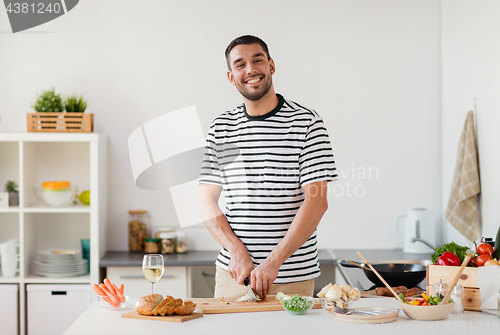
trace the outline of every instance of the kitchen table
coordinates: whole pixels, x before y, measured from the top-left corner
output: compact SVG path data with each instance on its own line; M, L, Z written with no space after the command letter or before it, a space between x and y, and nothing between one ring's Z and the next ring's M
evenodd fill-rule
M397 321L385 324L351 324L338 321L333 315L322 309L311 310L305 315L292 315L284 311L219 314L207 314L202 317L181 323L121 318L121 314L133 311L136 299L132 299L123 310L113 311L105 309L95 301L67 330L64 335L103 335L172 334L215 334L219 335L228 334L236 334L240 335L261 333L262 334L330 334L338 332L353 334L390 334L399 335L420 334L424 333L441 334L474 333L491 334L500 332L500 319L496 316L479 312L471 312L467 311L462 314L451 314L446 319L438 321L424 321L410 320L401 310ZM386 307L399 308L398 302L391 298L362 298L354 303L352 307Z

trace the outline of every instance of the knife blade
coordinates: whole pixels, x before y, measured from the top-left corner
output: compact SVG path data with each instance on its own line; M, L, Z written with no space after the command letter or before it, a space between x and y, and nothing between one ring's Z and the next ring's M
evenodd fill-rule
M252 301L257 301L257 299L251 287L248 277L244 279L244 285L246 286L248 295L249 295Z

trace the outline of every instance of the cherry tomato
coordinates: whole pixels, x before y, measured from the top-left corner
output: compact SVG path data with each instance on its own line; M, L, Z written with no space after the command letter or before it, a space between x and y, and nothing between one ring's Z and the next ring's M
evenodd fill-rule
M479 267L483 266L489 259L491 259L490 255L486 254L482 254L476 258L476 265Z
M494 249L491 245L486 243L481 243L477 248L477 252L481 255L492 255L494 251Z

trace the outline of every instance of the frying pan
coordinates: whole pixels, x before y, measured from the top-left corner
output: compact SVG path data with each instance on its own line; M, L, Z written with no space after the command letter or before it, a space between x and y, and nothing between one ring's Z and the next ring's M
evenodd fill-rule
M382 263L378 264L370 263L391 287L404 286L411 288L417 286L426 276L426 266L418 264ZM363 270L367 278L373 283L381 287L385 286L370 268L364 263L352 262L359 265ZM345 267L349 267L358 268L358 266L351 264L344 260L339 263Z

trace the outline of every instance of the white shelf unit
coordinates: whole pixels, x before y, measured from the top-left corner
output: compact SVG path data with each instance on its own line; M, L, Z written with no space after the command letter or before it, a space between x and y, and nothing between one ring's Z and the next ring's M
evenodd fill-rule
M0 272L0 284L19 284L19 300L20 334L25 335L27 321L26 284L91 284L99 282L99 260L106 251L105 247L107 214L107 138L105 134L89 133L0 133L0 187L8 180L15 180L19 186L19 206L0 209L0 243L12 238L18 238L20 242L20 271L15 278L3 278ZM90 274L71 277L46 277L34 275L33 263L38 257L38 251L48 248L62 248L81 249L80 239L91 238ZM34 195L33 187L40 186L43 181L66 180L78 187L78 194L85 190L90 190L91 204L54 208L38 204Z

